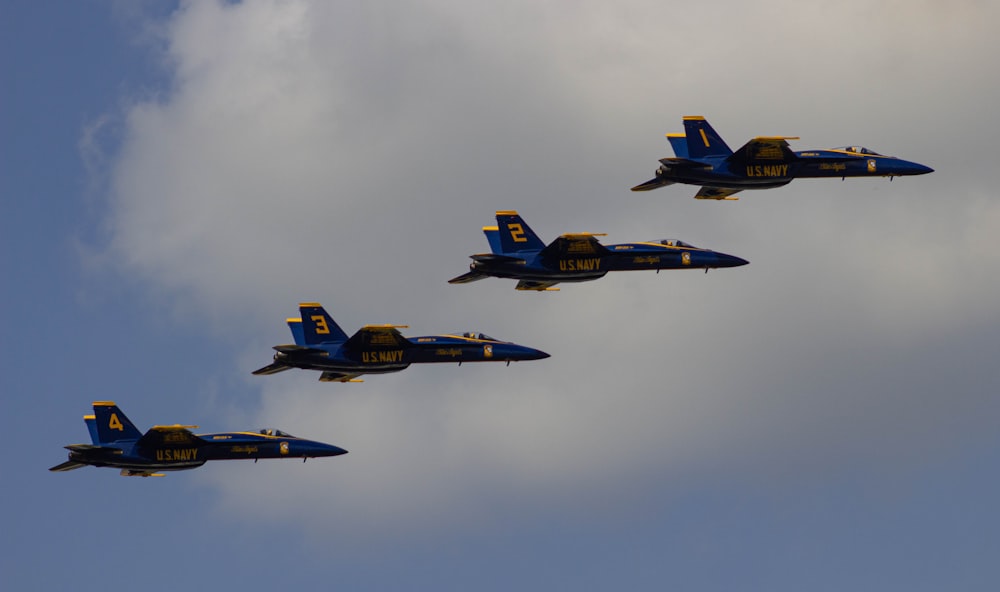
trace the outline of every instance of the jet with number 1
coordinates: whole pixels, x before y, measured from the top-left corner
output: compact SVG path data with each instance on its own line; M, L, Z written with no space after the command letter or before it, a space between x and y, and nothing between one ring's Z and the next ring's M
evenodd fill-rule
M561 282L581 282L599 279L611 271L678 269L706 269L742 266L749 262L741 258L697 247L676 239L608 245L603 245L595 238L604 234L582 233L564 234L547 245L536 235L516 211L496 211L497 225L482 228L493 252L471 255L470 271L448 281L454 284L467 283L491 277L508 278L520 280L514 289L536 291L559 290L551 286Z
M118 468L122 476L163 477L162 471L176 471L198 468L210 460L225 460L275 458L307 458L335 456L348 453L344 449L324 443L298 438L279 430L263 429L257 432L235 432L194 435L190 430L198 426L171 425L153 426L143 435L113 401L99 401L93 403L94 414L84 416L93 444L73 444L65 447L70 451L68 461L53 467L49 471L64 472L87 466Z
M536 349L497 340L482 333L470 332L406 338L398 330L406 325L366 325L349 337L335 322L319 303L299 303L300 318L286 319L296 343L274 346L275 353L272 363L253 372L254 375L270 375L294 368L322 371L319 380L323 382L362 382L356 378L362 374L398 372L415 363L507 362L549 358L549 354Z
M632 191L647 191L676 183L701 185L696 199L736 200L735 193L747 189L765 189L783 186L798 178L888 177L918 175L933 172L931 168L924 165L881 154L860 146L792 152L787 141L800 138L778 136L753 138L734 153L702 116L687 116L683 118L685 134L666 134L676 156L660 159L661 166L656 170L656 177L632 188Z

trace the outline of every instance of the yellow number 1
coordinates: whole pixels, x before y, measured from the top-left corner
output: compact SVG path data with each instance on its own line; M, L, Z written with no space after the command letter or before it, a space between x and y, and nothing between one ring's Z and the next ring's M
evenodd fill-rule
M123 431L123 425L117 415L118 414L112 413L110 417L109 424L109 428L114 429L119 431Z
M512 239L516 242L527 242L524 230L521 224L517 223L511 223L513 224L508 224L508 228L511 233Z
M325 317L321 315L316 315L311 317L311 320L315 322L316 326L316 334L329 334L330 332L329 328L326 321Z

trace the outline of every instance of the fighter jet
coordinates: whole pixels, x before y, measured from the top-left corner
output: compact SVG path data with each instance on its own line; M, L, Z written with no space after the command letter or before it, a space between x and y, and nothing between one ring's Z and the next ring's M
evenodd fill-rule
M634 187L631 191L646 191L677 183L701 185L696 199L735 200L734 194L745 189L765 189L784 186L796 178L859 177L890 177L926 174L934 171L930 167L890 156L885 156L861 146L792 152L787 141L800 138L777 136L753 138L734 153L702 116L685 116L684 120L685 134L666 134L676 156L660 159L661 166L657 169L655 178Z
M484 362L534 360L548 358L549 354L536 349L498 340L482 333L470 332L406 338L397 330L407 325L366 325L350 337L339 327L319 303L299 303L300 318L286 319L296 343L274 346L276 353L272 363L253 372L254 375L270 375L294 368L322 371L319 380L325 382L362 382L356 378L363 374L398 372L413 363Z
M599 279L610 271L678 269L708 269L746 265L748 261L738 257L695 247L680 240L670 239L603 246L596 238L605 234L584 233L564 234L546 246L516 211L496 211L497 226L488 226L483 229L491 248L491 253L471 255L470 271L448 281L454 284L468 283L491 277L519 279L515 289L537 291L559 290L554 285L560 282L581 282Z
M86 466L118 468L122 476L163 477L162 471L177 471L198 468L210 460L278 458L310 458L342 455L348 452L336 446L298 438L276 429L263 429L257 432L238 432L195 435L190 430L198 426L172 425L154 426L143 435L113 401L98 401L93 403L94 414L84 416L93 444L74 444L64 447L69 450L69 460L49 469L55 472L69 471Z

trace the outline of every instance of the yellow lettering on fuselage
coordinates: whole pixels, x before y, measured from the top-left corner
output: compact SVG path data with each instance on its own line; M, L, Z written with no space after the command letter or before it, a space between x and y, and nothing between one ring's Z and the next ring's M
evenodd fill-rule
M403 355L403 350L388 350L386 351L378 351L362 352L362 359L363 363L396 363L401 362Z
M196 460L198 449L196 448L185 448L181 449L156 449L156 461L191 461Z
M587 258L585 259L563 259L559 261L559 267L560 271L595 271L600 269L601 258Z
M746 175L749 177L784 177L788 175L789 164L783 164L779 165L750 165L746 166Z

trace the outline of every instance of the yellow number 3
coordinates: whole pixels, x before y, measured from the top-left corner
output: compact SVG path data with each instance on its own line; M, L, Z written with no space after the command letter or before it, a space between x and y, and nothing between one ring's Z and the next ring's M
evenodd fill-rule
M316 334L329 334L330 332L329 328L326 321L325 317L321 315L316 315L311 317L311 319L316 325Z
M114 429L119 431L123 431L123 426L116 413L112 413L110 417L109 424L109 429Z

